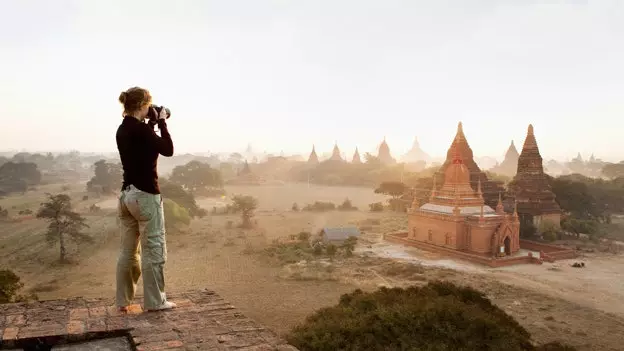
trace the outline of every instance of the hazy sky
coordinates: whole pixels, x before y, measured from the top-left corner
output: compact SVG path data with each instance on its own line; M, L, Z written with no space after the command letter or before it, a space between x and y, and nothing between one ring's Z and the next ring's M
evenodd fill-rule
M331 150L335 139L348 154L358 145L361 151L372 151L385 136L395 156L406 152L416 135L425 151L438 156L448 149L459 120L476 155L502 156L512 138L521 147L529 123L533 123L543 156L563 158L593 153L605 159L624 160L624 1L558 0L504 0L309 1L105 0L0 0L0 149L116 151L114 132L121 120L120 92L133 85L149 88L156 103L170 107L173 113L169 125L177 152L243 150L249 141L258 151L308 153L313 142L321 153Z

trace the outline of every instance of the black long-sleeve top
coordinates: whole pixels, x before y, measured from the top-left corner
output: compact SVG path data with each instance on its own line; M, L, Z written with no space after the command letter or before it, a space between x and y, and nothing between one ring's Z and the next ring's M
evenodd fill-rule
M153 129L153 126L146 124L131 116L125 116L116 133L116 140L123 168L123 181L122 190L125 190L129 185L133 185L138 189L145 192L153 194L160 194L157 170L157 161L159 154L168 157L173 156L173 144L165 120L159 120L158 125L162 136L158 136Z

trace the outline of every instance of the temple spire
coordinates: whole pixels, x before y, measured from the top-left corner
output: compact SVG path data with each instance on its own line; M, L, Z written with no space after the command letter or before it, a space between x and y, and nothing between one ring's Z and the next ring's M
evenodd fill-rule
M499 214L503 214L504 212L504 206L502 202L502 197L501 192L499 192L499 196L498 201L496 208L496 212Z
M534 129L532 124L529 124L526 138L523 146L523 150L530 149L536 149L538 148L536 140L534 133Z
M455 140L464 140L466 139L464 133L463 129L463 125L461 121L458 123L457 132L455 138Z
M477 195L478 197L482 198L483 196L481 184L481 179L478 180Z
M430 198L433 199L437 194L437 190L436 177L433 177L433 186Z

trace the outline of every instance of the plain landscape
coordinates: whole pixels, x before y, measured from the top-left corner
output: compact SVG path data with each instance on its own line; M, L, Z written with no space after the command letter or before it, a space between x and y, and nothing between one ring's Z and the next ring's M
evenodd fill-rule
M213 289L227 297L246 314L280 333L285 333L318 308L335 304L340 295L359 288L370 292L381 286L407 286L442 279L472 286L482 291L498 305L515 318L540 342L559 340L563 334L567 342L582 349L617 350L620 336L624 331L624 310L620 302L623 297L622 280L617 278L624 266L624 256L607 253L587 253L580 258L587 266L582 270L570 267L572 261L562 261L555 264L523 265L493 269L383 242L381 233L401 230L407 225L404 213L374 213L365 210L327 213L293 212L290 208L293 202L304 204L315 200L340 203L348 196L356 207L365 208L367 204L383 200L383 196L365 188L346 188L292 183L279 186L226 186L226 192L250 194L258 198L257 227L249 230L229 226L228 222L239 222L239 215L214 215L195 220L183 231L168 234L169 261L166 266L167 290L176 291L198 288ZM2 225L0 266L11 267L23 279L26 290L34 292L43 300L75 296L96 297L113 295L115 270L119 241L116 220L116 199L111 197L76 202L75 208L86 212L93 203L101 207L101 213L86 215L89 234L95 238L95 243L72 249L74 264L54 264L59 248L47 246L44 236L46 225L44 221L28 216ZM276 239L286 239L294 233L341 225L354 225L365 229L358 243L353 257L324 262L320 268L312 261L281 266L266 260L262 252ZM12 196L0 200L0 206L17 210L36 208L45 198L44 193L60 190L61 185L45 185L22 196ZM73 184L66 192L77 199L87 195L84 184ZM205 209L219 203L218 199L207 198L197 200Z

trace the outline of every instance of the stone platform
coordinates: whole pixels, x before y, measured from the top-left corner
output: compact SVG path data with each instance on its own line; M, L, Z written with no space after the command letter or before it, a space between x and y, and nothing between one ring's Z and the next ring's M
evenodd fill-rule
M237 311L234 307L212 291L204 290L169 295L168 299L176 303L178 307L172 310L156 312L144 312L141 307L142 303L141 297L135 300L136 304L130 306L128 313L117 312L113 299L93 299L77 298L36 302L0 305L0 322L1 340L0 349L27 350L145 350L262 350L297 350L280 339L273 333Z

